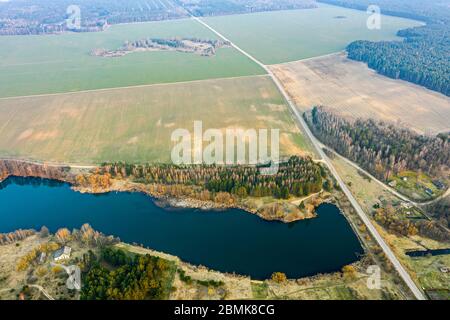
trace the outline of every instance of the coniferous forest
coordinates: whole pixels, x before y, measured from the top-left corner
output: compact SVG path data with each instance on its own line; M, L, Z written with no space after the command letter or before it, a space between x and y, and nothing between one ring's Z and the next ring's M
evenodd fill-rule
M116 163L103 165L103 173L108 173L114 178L125 178L132 177L136 182L172 185L176 184L200 186L211 192L227 192L244 198L249 195L257 197L270 196L278 198L289 198L289 196L302 196L321 191L327 173L322 166L308 157L299 157L295 156L280 164L278 172L272 175L261 174L260 168L253 166L232 166L210 165L181 166L169 165L136 164Z
M365 11L369 5L379 5L381 13L424 21L427 25L420 27L412 28L398 31L398 36L403 37L404 41L384 41L380 42L362 41L355 41L347 47L348 57L354 60L366 62L368 66L381 74L391 78L405 80L445 94L450 97L450 12L449 8L450 0L423 1L419 0L403 0L394 2L387 0L321 0L324 2Z
M89 269L84 276L84 284L81 293L81 300L139 300L162 299L167 297L169 288L167 286L172 275L173 266L170 262L150 255L129 257L124 251L107 247L102 249L100 262L93 258ZM104 267L106 263L110 268Z

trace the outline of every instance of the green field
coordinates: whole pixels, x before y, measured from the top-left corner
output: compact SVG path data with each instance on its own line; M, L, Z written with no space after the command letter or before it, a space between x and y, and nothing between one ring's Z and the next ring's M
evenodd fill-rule
M327 54L343 50L351 42L355 40L371 40L375 41L399 39L395 33L400 29L421 25L416 21L394 17L381 16L381 30L369 30L365 24L369 16L365 12L320 4L318 9L267 12L205 18L207 23L256 58L266 64L274 64L308 58Z
M227 128L280 128L281 152L286 155L305 153L309 149L309 145L296 126L283 99L275 86L268 76L252 76L246 77L172 84L162 84L139 87L28 97L0 99L0 156L4 156L69 163L87 164L111 161L144 162L169 162L172 148L171 133L178 128L183 128L193 132L194 120L203 120L203 130L210 128L223 130Z
M188 19L157 22L115 25L103 32L83 33L70 33L58 35L18 36L0 36L0 97L4 97L76 91L82 90L128 86L146 84L174 82L238 76L264 74L263 70L249 59L231 48L221 48L214 57L204 57L190 53L168 52L140 52L117 58L94 57L89 54L94 48L117 49L127 40L137 40L150 37L168 38L173 37L197 37L207 39L217 39L215 35L197 22Z
M207 39L217 39L216 35L196 21L185 19L156 22L115 25L103 32L31 36L0 36L0 156L7 156L59 162L88 164L109 161L148 162L168 162L172 144L169 137L175 128L192 129L194 120L203 120L204 128L279 128L281 132L281 150L284 155L311 153L310 143L298 130L281 95L263 69L235 49L229 48L218 49L216 56L204 57L190 53L168 52L141 52L115 58L94 57L90 55L91 50L98 48L117 49L126 41L146 38L195 37ZM404 19L384 17L381 31L370 31L365 26L367 15L363 12L321 5L320 9L274 12L207 18L207 22L227 35L240 46L266 63L294 60L341 50L353 39L393 39L396 30L418 24ZM30 97L17 96L37 95Z

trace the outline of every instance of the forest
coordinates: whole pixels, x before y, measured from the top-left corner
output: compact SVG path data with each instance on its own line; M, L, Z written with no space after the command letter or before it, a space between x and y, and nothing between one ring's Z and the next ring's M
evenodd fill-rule
M245 13L263 11L315 8L317 4L312 0L129 0L125 1L119 0L79 0L74 3L70 0L36 0L0 1L0 35L54 34L68 31L83 32L93 32L105 30L111 24L128 23L174 19L187 18L190 13L199 16ZM71 4L79 7L81 15L81 27L76 29L70 29L67 25L65 20L72 16L66 12Z
M354 60L366 62L368 66L381 74L391 78L405 80L444 94L450 96L450 10L450 0L423 1L417 0L399 0L395 1L383 0L370 1L366 0L321 0L323 2L366 11L368 5L378 5L382 13L425 21L428 25L398 31L398 36L403 37L403 41L376 42L364 41L355 41L347 47L348 57Z
M110 24L166 20L187 17L187 13L183 9L176 6L172 0L129 0L125 1L117 0L79 0L75 2L68 0L23 0L21 1L12 1L4 2L0 1L0 35L52 34L70 30L67 26L65 21L72 15L67 14L67 9L74 4L80 8L81 20L81 29L70 31L85 32L102 31Z
M36 231L32 229L28 229L24 230L20 229L15 231L7 233L0 233L0 245L4 245L13 243L24 239L36 233Z
M106 247L102 249L101 256L99 259L92 259L90 268L83 276L83 285L80 298L82 300L158 300L167 298L170 290L170 284L175 271L173 263L166 260L148 255L141 255L129 256L123 250ZM105 268L105 264L109 266Z
M358 119L353 121L340 117L325 107L314 107L310 114L303 115L317 138L343 156L355 162L380 180L387 181L394 175L406 170L426 172L430 176L437 178L441 176L441 172L450 168L450 140L447 135L431 136L420 135L408 129L399 127L395 124L372 120Z
M273 175L262 174L259 167L251 166L235 166L203 165L189 166L138 164L115 163L102 165L102 173L107 173L114 178L125 178L132 177L133 181L149 184L180 185L189 185L200 186L213 193L227 192L244 198L249 195L257 197L270 196L277 198L289 198L289 196L303 196L320 191L325 180L326 172L322 166L316 163L311 158L294 156L285 162L280 163L278 172Z

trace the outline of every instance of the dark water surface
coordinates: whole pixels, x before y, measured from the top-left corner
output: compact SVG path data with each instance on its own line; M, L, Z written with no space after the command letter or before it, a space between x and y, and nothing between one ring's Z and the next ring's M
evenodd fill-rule
M53 232L61 227L78 228L84 223L90 223L93 228L106 234L120 237L122 241L132 243L141 243L153 249L179 256L182 260L195 264L200 264L216 270L249 275L257 280L269 277L275 271L285 272L291 279L321 273L336 271L345 265L355 261L363 251L359 242L348 223L337 207L331 204L322 204L317 211L320 217L289 224L265 221L254 215L235 209L221 211L209 210L162 208L157 206L152 198L140 193L111 193L100 195L80 194L71 190L69 185L44 179L12 177L0 184L0 232L7 232L22 228L30 228L39 229L43 224Z

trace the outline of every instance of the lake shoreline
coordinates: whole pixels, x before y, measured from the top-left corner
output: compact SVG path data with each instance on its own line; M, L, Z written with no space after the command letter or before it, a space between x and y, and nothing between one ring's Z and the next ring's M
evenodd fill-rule
M22 228L38 230L44 224L51 232L55 232L60 228L76 229L81 224L88 223L105 234L114 235L124 242L171 254L194 265L204 265L213 270L250 276L254 279L266 279L275 271L285 272L287 276L293 279L315 274L339 270L342 266L359 260L364 250L347 221L342 216L338 207L329 203L319 206L317 213L319 218L293 224L279 223L271 223L257 216L238 209L215 210L179 209L165 208L136 188L131 192L111 192L94 195L73 190L70 184L46 179L12 177L1 186L0 199L6 207L5 214L0 215L0 222L2 233ZM175 232L179 238L170 237ZM297 252L296 256L291 256L291 252ZM186 240L179 243L178 238ZM336 242L339 237L342 241Z
M47 179L69 184L71 188L74 192L78 192L82 194L105 194L113 192L119 192L142 193L151 198L155 204L161 207L184 208L207 210L215 210L238 209L257 216L266 221L276 221L284 223L292 223L298 221L313 219L318 216L315 212L309 215L307 213L306 215L296 219L286 219L269 217L256 210L240 204L231 204L229 205L212 201L206 201L188 197L177 197L159 193L152 192L145 188L144 184L129 182L130 181L121 180L123 184L104 189L96 190L90 187L83 187L75 185L72 181L64 179L40 177L36 176L20 175L8 175L4 176L0 176L0 184L12 177ZM320 202L334 204L337 202L332 199L328 199Z
M54 164L42 163L18 159L0 159L0 184L12 176L48 179L68 183L74 191L82 193L97 194L112 192L141 192L151 197L164 206L171 206L177 208L189 208L205 210L218 209L216 210L235 209L239 209L251 214L253 214L267 221L279 221L285 223L290 223L303 220L316 218L315 208L323 202L333 202L332 196L322 199L320 193L317 199L317 204L314 209L309 209L297 210L301 214L285 214L282 216L271 216L259 208L253 208L249 205L246 205L249 198L244 198L230 204L217 202L212 200L202 200L187 196L176 196L161 192L152 192L147 184L133 182L125 179L114 180L111 186L104 188L78 185L76 178L79 173L92 174L93 168L64 165L65 164ZM275 198L273 203L277 202Z
M173 300L210 299L222 300L251 299L262 299L273 298L284 293L297 292L310 292L313 287L324 285L330 287L330 280L333 285L350 286L360 290L365 288L366 274L364 273L370 261L364 257L347 265L355 269L358 286L355 286L355 280L348 281L340 267L325 273L317 273L300 277L289 278L281 282L275 281L269 277L258 280L248 275L230 272L224 272L198 264L193 264L183 260L174 255L127 242L123 242L119 240L119 242L110 244L111 248L124 251L134 255L148 255L172 263L177 270L171 282L175 289L164 299ZM8 290L0 291L0 299L16 299L23 286L28 280L27 274L35 271L52 262L48 260L38 265L30 265L27 272L19 272L16 268L17 259L34 249L44 244L55 243L54 235L50 234L44 237L35 231L31 235L0 246L0 254L5 260L4 267L0 272L0 276L8 278L4 285ZM78 300L80 295L73 295L68 291L61 290L65 286L54 281L50 281L46 278L37 278L36 284L41 285L56 300ZM72 248L74 254L79 256L91 249L98 256L101 248L85 244L72 237L67 244ZM214 291L208 291L210 281L218 284ZM315 296L307 294L306 296L291 296L297 299L307 299ZM267 296L269 288L276 291L271 297ZM37 291L33 299L41 299ZM264 295L254 289L263 289ZM376 298L377 295L369 297Z
M291 219L268 217L257 210L238 203L230 204L219 203L214 201L206 201L184 196L180 197L150 191L145 184L137 183L124 180L119 180L110 187L105 189L99 189L95 190L91 187L82 187L71 184L71 189L76 192L91 194L101 194L113 192L128 192L133 193L135 192L144 194L152 199L155 204L160 207L185 208L189 209L212 210L217 210L238 209L250 214L255 215L266 221L276 221L284 223L291 223L297 221L312 219L317 217L316 213L310 216L307 215L297 219ZM326 201L320 202L325 203Z

